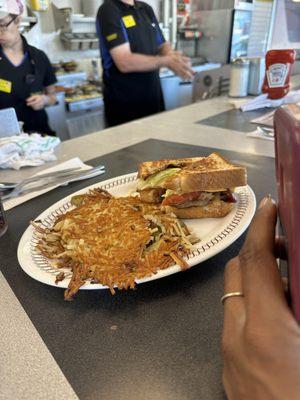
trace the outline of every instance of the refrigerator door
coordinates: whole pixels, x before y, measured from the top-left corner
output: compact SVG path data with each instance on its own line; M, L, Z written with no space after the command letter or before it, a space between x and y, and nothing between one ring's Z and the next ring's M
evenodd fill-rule
M248 55L248 47L250 36L252 16L252 11L239 10L235 10L234 13L232 34L231 49L230 56L230 60L232 60L240 57L244 57Z

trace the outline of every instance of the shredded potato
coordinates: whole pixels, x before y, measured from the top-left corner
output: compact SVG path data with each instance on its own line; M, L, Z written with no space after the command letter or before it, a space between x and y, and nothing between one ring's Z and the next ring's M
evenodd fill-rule
M115 294L115 288L122 289L134 288L136 279L144 278L177 263L183 269L189 268L183 257L191 250L192 244L189 240L192 236L185 225L172 214L166 214L159 206L142 203L138 197L128 197L114 198L107 192L97 188L80 197L80 201L76 198L76 207L70 211L58 217L50 229L45 229L37 222L31 222L40 235L40 239L36 249L59 268L69 268L72 272L72 277L65 294L65 300L71 300L85 282L98 283L109 287L111 293Z

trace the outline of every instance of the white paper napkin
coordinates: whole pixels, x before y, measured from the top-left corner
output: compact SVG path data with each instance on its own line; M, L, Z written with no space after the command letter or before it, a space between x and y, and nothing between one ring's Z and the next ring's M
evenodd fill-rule
M259 130L258 129L252 132L247 133L247 135L245 136L256 138L270 141L274 141L274 137L269 136L265 135Z
M242 111L249 111L263 108L278 107L284 104L287 104L296 103L300 101L300 90L296 90L298 91L290 91L287 95L280 99L274 100L268 98L268 94L263 94L251 100L245 104L240 107Z
M4 210L8 210L13 208L33 198L52 190L61 185L55 185L42 190L35 191L18 197L6 200L3 204ZM62 170L75 167L81 168L81 170L88 170L92 168L92 167L88 165L83 163L79 158L74 158L59 164L55 166L44 170L34 175L44 174L49 172L53 172Z

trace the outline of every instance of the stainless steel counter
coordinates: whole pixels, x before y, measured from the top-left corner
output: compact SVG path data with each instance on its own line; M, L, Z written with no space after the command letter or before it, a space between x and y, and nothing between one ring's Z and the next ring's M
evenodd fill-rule
M264 140L246 137L246 132L229 129L225 126L221 128L203 124L199 121L207 119L226 112L232 112L233 108L225 96L212 99L197 103L119 126L67 141L63 142L56 152L59 160L55 163L50 163L34 169L30 168L25 168L19 171L6 170L1 172L2 179L14 181L32 175L34 171L38 171L65 160L78 156L84 161L134 144L150 138L175 141L181 143L200 145L208 147L213 147L252 154L274 157L274 147L272 142Z

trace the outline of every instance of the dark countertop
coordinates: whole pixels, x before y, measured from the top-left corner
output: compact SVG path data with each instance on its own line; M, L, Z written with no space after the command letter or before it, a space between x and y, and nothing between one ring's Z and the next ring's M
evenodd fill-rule
M19 267L16 255L18 243L30 220L56 201L79 189L96 182L100 177L54 190L8 211L9 231L0 241L1 265L1 271L65 376L80 399L183 400L212 400L225 399L221 383L221 364L220 346L223 312L219 300L223 293L223 272L226 262L238 252L244 239L244 235L228 248L214 257L191 269L159 280L140 285L133 291L121 291L112 297L108 290L96 291L81 291L73 302L63 302L63 290L39 283L28 276ZM89 164L105 163L109 170L100 180L135 171L139 162L149 159L176 157L186 157L209 154L213 149L156 140L148 140L93 160ZM259 201L266 193L275 194L274 169L274 159L260 156L227 151L221 153L230 160L247 166L250 185L254 190Z

